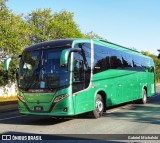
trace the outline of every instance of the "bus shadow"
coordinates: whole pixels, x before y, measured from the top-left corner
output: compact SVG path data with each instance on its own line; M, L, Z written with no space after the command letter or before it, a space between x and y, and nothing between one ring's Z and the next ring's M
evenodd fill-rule
M75 119L87 119L89 120L94 118L92 118L87 114L81 114L79 115L78 115L70 117L56 117L40 116L33 116L31 115L23 116L19 118L8 119L4 120L0 120L0 124L11 124L20 125L24 125L43 126L54 125L66 122L68 122Z
M160 95L156 95L158 96L151 97L149 100L149 104L143 105L139 104L135 104L131 102L125 103L112 107L108 108L110 109L113 110L111 109L115 110L115 108L121 108L121 110L111 113L104 113L102 118L112 117L113 118L119 120L123 119L124 120L128 120L132 122L150 123L153 124L160 124L160 106L157 105L160 105ZM30 115L19 117L21 118L17 118L2 120L0 118L0 123L3 124L7 124L26 125L41 126L54 125L70 121L76 119L92 120L93 118L87 113L79 115L70 117L56 117L38 116L34 116ZM125 108L123 108L123 105L127 105L128 104L133 104L129 107Z
M154 106L147 105L143 106L143 105L134 104L134 105L126 109L124 109L110 113L104 113L103 116L104 118L111 117L116 120L124 120L132 122L147 123L160 125L160 106L158 107L159 106L152 107ZM158 104L153 104L156 105Z
M33 125L38 126L36 125L40 126L43 126L54 125L58 124L72 120L71 118L59 118L49 117L29 116L22 116L24 117L16 118L17 119L2 120L1 119L0 124L9 124L24 125Z

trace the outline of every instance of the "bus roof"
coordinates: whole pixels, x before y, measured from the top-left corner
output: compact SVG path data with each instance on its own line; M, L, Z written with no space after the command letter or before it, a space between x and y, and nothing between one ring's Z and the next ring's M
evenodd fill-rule
M32 45L27 48L24 49L24 51L28 51L42 49L55 47L59 47L66 46L71 47L74 40L75 41L79 41L83 42L84 41L89 40L91 39L81 38L72 38L70 39L61 39L55 40L44 42L39 43ZM136 50L131 49L117 44L110 42L100 39L92 39L95 41L93 42L110 48L111 48L115 49L120 50L134 54L138 54L140 56L147 57L149 56L146 56Z
M29 46L29 47L24 49L24 51L38 50L41 49L53 47L57 47L68 46L72 46L72 43L74 39L60 39L51 41L43 42Z
M149 57L142 54L142 53L136 50L125 47L114 43L99 39L94 39L94 41L98 44L105 46L109 48L115 49L123 51L137 55L142 56L147 58Z
M141 53L139 51L125 47L111 42L103 40L101 40L99 41L105 42L109 44L111 44L122 48L125 49L136 52Z

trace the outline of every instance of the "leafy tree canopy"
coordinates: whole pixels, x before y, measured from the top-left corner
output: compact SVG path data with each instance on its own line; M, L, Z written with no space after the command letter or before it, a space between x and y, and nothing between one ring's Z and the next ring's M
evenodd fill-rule
M26 15L26 20L29 25L30 25L30 29L32 32L32 34L30 36L32 44L55 39L72 38L83 37L83 35L80 30L78 26L73 19L73 13L67 12L69 11L64 10L58 13L53 14L51 13L51 9L46 9L42 10L38 9L40 10L32 11L27 17Z
M156 72L155 70L156 76L156 81L159 82L160 82L160 59L157 59L159 58L155 55L151 54L152 53L142 51L142 55L143 54L150 57L154 60L155 66L155 68Z

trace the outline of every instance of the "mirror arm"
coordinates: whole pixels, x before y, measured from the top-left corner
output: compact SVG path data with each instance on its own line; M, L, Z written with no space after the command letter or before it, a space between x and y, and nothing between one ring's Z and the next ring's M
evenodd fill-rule
M14 59L21 58L23 56L21 55L13 55L9 57L4 60L4 67L6 71L8 71L9 65L11 60Z
M159 53L157 57L158 57L159 60L160 58L160 49L157 49L157 50Z
M21 58L23 56L21 55L14 55L10 57L16 59L17 58Z
M70 49L70 51L68 55L67 62L67 66L66 64L67 67L68 72L69 71L68 67L69 61L69 57L70 57L72 52L79 52L83 51L79 48L74 48Z

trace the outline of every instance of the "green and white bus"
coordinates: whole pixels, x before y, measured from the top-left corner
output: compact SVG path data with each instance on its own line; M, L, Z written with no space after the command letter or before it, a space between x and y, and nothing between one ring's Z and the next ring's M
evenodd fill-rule
M64 39L60 40L56 40L33 45L25 49L20 57L20 62L18 72L18 99L19 113L24 114L58 116L72 116L87 112L92 113L92 116L96 118L100 117L107 107L109 107L126 102L137 100L141 103L145 104L147 102L147 98L155 94L155 69L153 59L138 52L116 44L97 39ZM5 65L8 69L10 58L5 61Z

